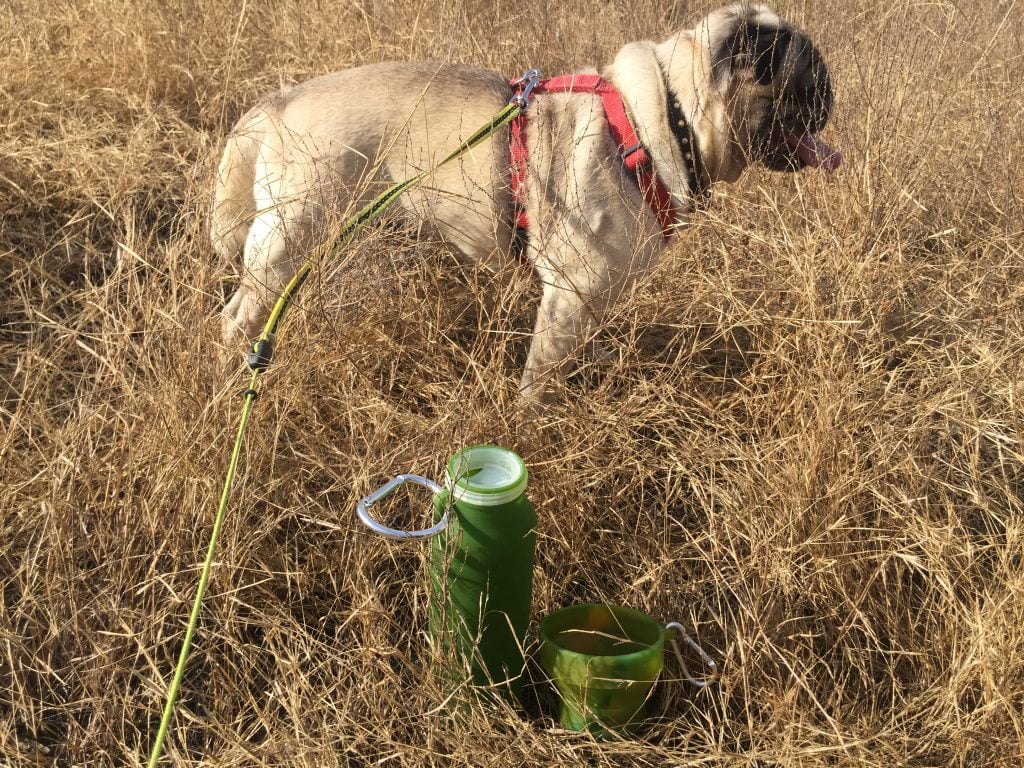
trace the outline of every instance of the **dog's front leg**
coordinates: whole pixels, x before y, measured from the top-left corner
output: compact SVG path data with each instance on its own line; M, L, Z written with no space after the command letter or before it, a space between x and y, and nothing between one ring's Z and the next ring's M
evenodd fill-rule
M533 338L520 386L521 395L536 402L549 402L552 398L554 385L563 378L597 328L605 309L613 299L608 281L595 274L558 274L539 269L544 280L543 294L535 325Z

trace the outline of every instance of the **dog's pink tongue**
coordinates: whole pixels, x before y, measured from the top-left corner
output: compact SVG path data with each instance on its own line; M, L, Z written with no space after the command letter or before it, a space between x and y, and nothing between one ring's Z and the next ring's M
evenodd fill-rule
M793 137L788 140L789 144L796 149L800 158L810 167L821 168L832 171L838 168L842 161L842 153L810 133L800 137Z

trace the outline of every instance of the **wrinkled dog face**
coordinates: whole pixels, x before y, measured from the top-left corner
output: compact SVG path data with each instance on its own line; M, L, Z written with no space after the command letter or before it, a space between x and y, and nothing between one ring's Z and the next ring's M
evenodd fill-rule
M712 73L716 86L732 104L735 138L748 163L755 162L777 171L795 171L809 166L833 169L841 162L839 153L816 136L827 123L832 108L833 96L829 73L821 54L805 35L764 6L739 4L715 12L705 20L705 32L710 49Z

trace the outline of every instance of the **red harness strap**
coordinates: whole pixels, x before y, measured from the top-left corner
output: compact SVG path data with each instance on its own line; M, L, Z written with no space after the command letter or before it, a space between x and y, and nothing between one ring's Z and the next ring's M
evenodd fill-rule
M533 92L560 93L593 93L600 96L611 135L627 168L635 175L639 187L646 201L657 216L665 237L669 237L676 222L677 213L668 190L655 172L650 156L641 143L628 117L620 94L612 84L598 75L567 75L548 79L538 82ZM526 114L522 113L512 121L510 136L511 193L516 210L516 227L526 229L529 225L525 204L527 166L526 129ZM514 80L513 87L520 85Z

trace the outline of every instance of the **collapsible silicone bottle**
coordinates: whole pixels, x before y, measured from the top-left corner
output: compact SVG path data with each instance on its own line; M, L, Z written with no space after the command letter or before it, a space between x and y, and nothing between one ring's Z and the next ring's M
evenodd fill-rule
M451 500L454 512L445 531L432 540L431 571L430 633L442 657L451 654L456 664L469 663L475 685L496 685L519 701L522 695L525 639L530 614L537 517L534 507L526 497L527 469L516 453L494 446L475 446L452 456L447 465L447 489L435 497L436 515L441 516Z
M537 517L533 506L526 497L527 469L519 455L494 445L476 445L453 455L448 462L444 487L415 475L401 475L359 502L358 513L363 522L381 534L397 538L431 537L429 631L443 680L489 687L511 701L522 700L524 660L523 653L530 612ZM399 531L384 527L367 513L369 507L409 480L434 490L435 526L419 531Z

